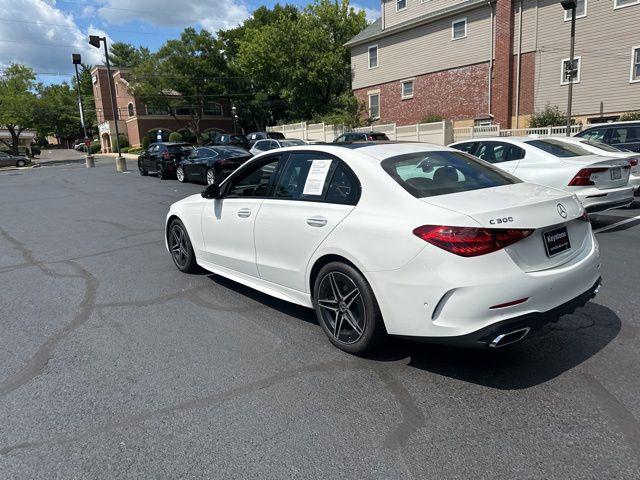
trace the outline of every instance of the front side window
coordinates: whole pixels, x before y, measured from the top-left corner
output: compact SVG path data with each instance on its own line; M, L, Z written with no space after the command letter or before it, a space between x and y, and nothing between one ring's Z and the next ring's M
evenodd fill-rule
M378 46L376 45L374 46L370 46L368 49L368 68L370 69L377 68L378 66Z
M257 141L254 146L255 150L261 151L265 151L268 149L267 146L267 142L261 141Z
M455 40L465 38L467 35L467 20L466 18L460 19L452 22L452 39Z
M572 64L571 59L562 59L562 70L561 85L568 85L572 80L572 83L580 83L581 57L575 57Z
M332 172L332 168L334 161L332 158L317 152L311 153L295 153L291 154L279 178L275 191L275 197L294 200L299 200L303 199L310 200L318 200L323 197L327 189Z
M640 142L640 126L631 126L627 127L618 127L614 128L611 137L611 143L614 145L629 143L635 143Z
M585 131L577 135L588 140L599 141L603 141L606 133L606 129L602 128L594 128Z
M396 9L397 11L404 10L406 7L406 0L397 0L396 3Z
M381 165L386 172L399 184L413 196L421 198L449 194L518 183L520 180L497 168L480 161L469 155L462 152L442 151L423 151L396 156L384 160Z
M587 16L587 0L577 0L576 18L581 18ZM564 13L565 17L565 21L570 21L572 17L572 10L565 10Z
M369 94L369 117L373 119L378 119L380 116L380 98L379 94Z
M632 49L631 72L631 82L640 82L640 47L635 47Z
M276 177L277 167L281 156L277 156L248 167L238 174L232 177L227 188L225 197L233 198L244 197L264 197L269 195Z
M408 80L410 81L406 81L402 82L402 98L404 99L408 99L413 97L414 88L414 84L413 80Z
M559 140L548 138L550 139L530 140L524 142L554 156L562 158L567 158L580 156L591 155L591 152L580 146L575 144L566 143Z

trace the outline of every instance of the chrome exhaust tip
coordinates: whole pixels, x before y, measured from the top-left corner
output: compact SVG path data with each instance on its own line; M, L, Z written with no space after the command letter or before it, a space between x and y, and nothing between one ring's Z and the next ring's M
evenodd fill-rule
M520 341L526 337L530 331L530 327L525 327L513 331L496 336L493 340L489 345L490 348L498 348L506 346Z

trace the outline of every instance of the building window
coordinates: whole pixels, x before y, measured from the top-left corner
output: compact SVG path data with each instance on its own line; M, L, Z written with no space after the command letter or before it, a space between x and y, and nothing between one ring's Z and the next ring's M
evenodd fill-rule
M369 94L369 117L372 119L380 119L380 93L375 93L373 94Z
M466 38L467 34L467 18L462 18L464 19L459 19L452 22L452 39L455 40L459 39Z
M413 98L414 90L414 81L412 80L409 80L401 82L401 89L402 87L401 98L404 99L408 99Z
M640 82L640 47L633 47L632 50L631 73L630 82Z
M204 116L205 115L218 116L222 116L223 114L222 105L218 103L213 103L206 105L203 109Z
M561 63L561 85L568 85L572 79L574 84L576 83L580 83L581 57L576 57L575 56L572 67L570 59L563 59Z
M378 47L379 46L375 45L374 46L370 46L368 49L368 68L370 69L377 68L378 66Z
M614 0L614 9L640 4L640 0Z
M586 16L587 14L587 0L577 0L576 17L577 18L581 18ZM571 10L565 10L564 13L565 21L570 21L571 19Z
M406 1L408 0L396 0L396 11L400 11L405 9L406 7Z
M129 117L133 117L135 113L134 112L134 107L132 103L129 103L128 106L128 115Z

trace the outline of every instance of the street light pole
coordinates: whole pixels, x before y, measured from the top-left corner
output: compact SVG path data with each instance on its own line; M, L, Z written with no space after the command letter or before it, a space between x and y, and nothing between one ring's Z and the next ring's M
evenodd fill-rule
M573 85L574 75L576 72L576 68L574 68L575 58L575 32L576 20L577 0L563 0L561 3L565 11L571 10L571 23L570 46L570 52L569 67L562 72L565 76L568 72L568 96L567 115L566 136L571 137L572 100L573 94Z
M84 116L81 92L79 74L78 69L78 65L81 64L81 54L72 54L72 60L75 68L75 72L78 96L78 102L80 114L80 117L84 135L85 149L86 154L85 159L86 167L91 168L95 167L95 163L90 151L90 144L87 145L89 138L85 121Z
M96 48L100 48L100 42L103 42L104 46L106 66L107 68L109 88L111 96L111 102L115 128L116 140L116 144L118 156L116 159L116 170L119 172L123 172L127 170L126 165L126 159L122 157L119 141L119 134L118 121L119 117L116 102L116 95L108 55L107 38L93 35L89 35L89 43Z

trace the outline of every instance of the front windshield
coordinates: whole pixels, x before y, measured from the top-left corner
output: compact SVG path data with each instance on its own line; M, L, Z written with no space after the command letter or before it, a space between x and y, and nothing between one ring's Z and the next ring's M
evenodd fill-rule
M568 143L555 139L543 139L539 140L529 140L524 142L538 148L557 157L565 158L581 156L592 155L592 153L579 145Z

